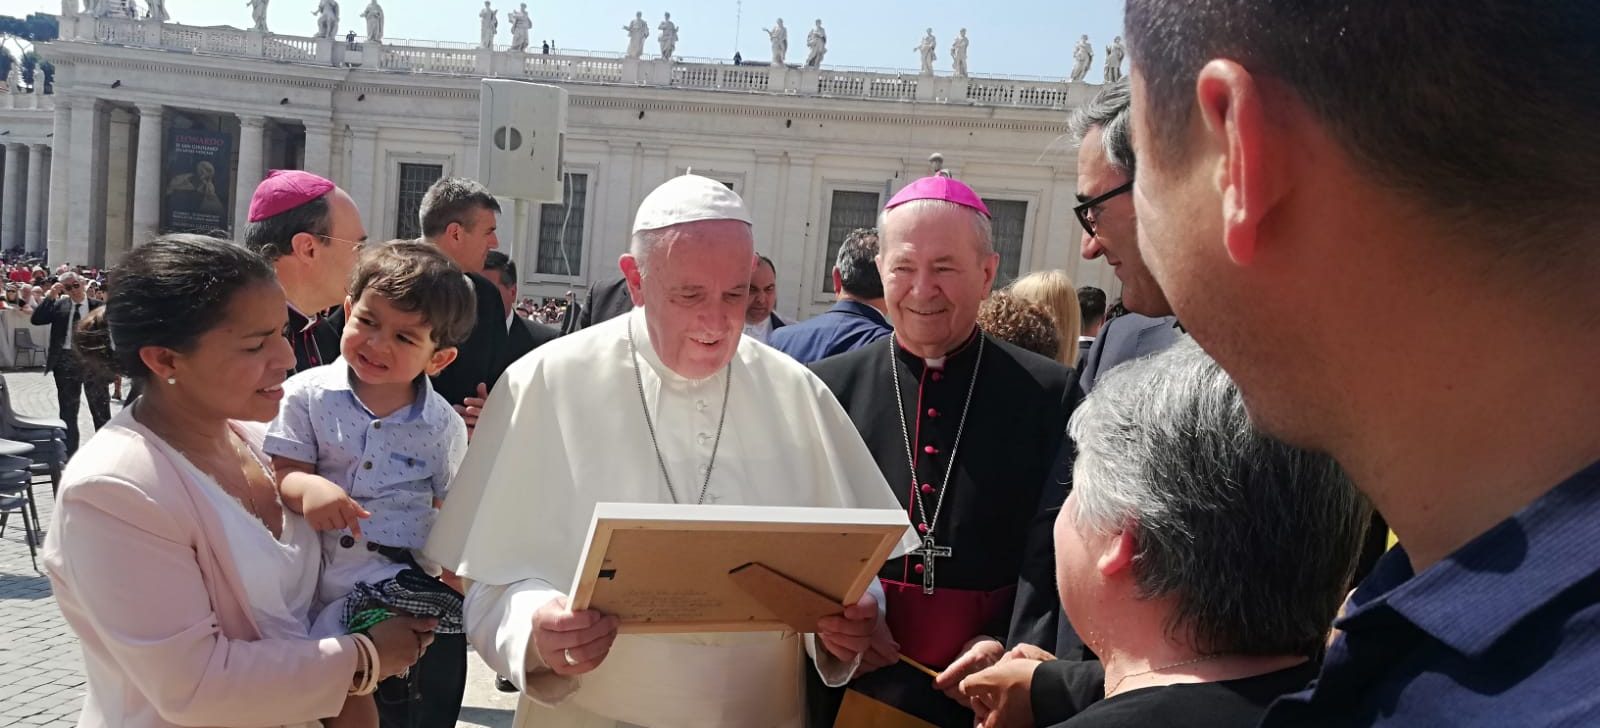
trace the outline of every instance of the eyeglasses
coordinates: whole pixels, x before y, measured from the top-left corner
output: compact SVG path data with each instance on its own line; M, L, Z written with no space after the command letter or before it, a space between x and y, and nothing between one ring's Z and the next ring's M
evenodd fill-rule
M363 249L366 245L366 241L353 241L324 234L320 234L317 236L329 240L347 243L351 245L358 251Z
M64 290L72 291L80 289L82 287L81 284L75 283L63 284Z
M1128 192L1133 188L1135 182L1131 180L1103 194L1079 204L1073 208L1074 213L1084 230L1092 237L1096 236L1097 218L1099 212L1097 208L1113 198Z

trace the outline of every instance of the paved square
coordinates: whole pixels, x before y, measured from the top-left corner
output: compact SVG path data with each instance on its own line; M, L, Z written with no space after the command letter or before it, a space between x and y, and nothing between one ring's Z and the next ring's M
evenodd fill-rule
M47 579L33 570L20 518L10 517L0 540L0 634L0 728L11 726L75 726L85 691L81 654L77 643L56 606ZM467 695L458 726L510 726L516 697L494 691L492 672L473 654L470 659ZM50 376L34 370L5 372L13 405L23 414L52 417L58 414L54 386ZM35 488L41 519L48 525L54 505L48 480L41 479ZM85 404L80 413L80 427L86 442L93 425ZM121 406L113 399L113 414Z

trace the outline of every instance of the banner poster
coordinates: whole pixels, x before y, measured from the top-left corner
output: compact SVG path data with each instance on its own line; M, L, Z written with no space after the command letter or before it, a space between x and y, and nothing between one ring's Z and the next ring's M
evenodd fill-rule
M165 142L162 230L167 232L220 233L226 235L228 230L231 158L231 137L225 132L217 131L168 128Z

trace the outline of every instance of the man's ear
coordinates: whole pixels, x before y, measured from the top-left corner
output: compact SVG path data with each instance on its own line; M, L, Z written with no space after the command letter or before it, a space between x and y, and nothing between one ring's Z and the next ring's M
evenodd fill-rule
M992 290L994 282L997 276L998 268L1000 257L998 253L987 253L983 259L981 264L985 277L985 284L983 289L986 293Z
M436 376L443 370L456 360L459 352L458 348L453 346L441 348L436 350L430 359L426 371L428 376Z
M1223 241L1230 257L1239 265L1250 265L1258 253L1262 223L1283 197L1285 180L1280 160L1275 160L1270 128L1267 120L1266 99L1260 80L1235 61L1219 59L1210 61L1201 69L1196 80L1196 98L1205 138L1202 148L1216 155L1214 179L1222 201Z
M354 302L351 296L347 295L342 305L344 317L347 322L350 320L350 313Z
M644 302L642 291L642 270L639 264L639 260L630 253L626 253L619 257L619 267L625 279L634 306L641 306Z
M314 258L318 251L320 240L317 235L307 232L295 233L290 242L290 255Z
M1106 540L1106 544L1096 560L1097 567L1103 577L1111 578L1121 574L1130 574L1131 565L1137 552L1137 541L1128 529L1123 529Z
M832 271L831 275L833 284L833 288L836 293L843 291L842 284L842 275L836 266Z

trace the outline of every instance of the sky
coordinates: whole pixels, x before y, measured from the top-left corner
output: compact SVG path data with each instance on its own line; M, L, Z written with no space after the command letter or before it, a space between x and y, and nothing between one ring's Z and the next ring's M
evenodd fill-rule
M553 38L557 48L623 52L628 42L623 26L642 10L653 31L646 51L658 49L654 29L666 10L680 28L677 55L692 58L730 58L736 47L746 59L769 60L771 47L763 30L781 17L789 31L789 63L804 62L806 33L821 18L830 40L824 66L917 69L916 47L926 29L932 26L938 43L936 71L949 72L949 46L960 28L968 29L970 73L1015 76L1064 77L1072 67L1071 50L1079 35L1087 34L1097 50L1091 80L1098 78L1106 44L1121 33L1123 0L1001 0L993 4L947 0L680 0L646 3L642 0L534 0L527 3L532 20L531 47ZM416 39L477 43L481 2L473 0L378 0L385 11L387 40ZM192 25L251 26L247 0L166 0L172 21ZM307 36L314 34L316 0L269 0L268 25L273 32ZM32 11L59 13L61 0L3 0L1 13L24 15ZM368 0L341 0L341 35L348 29L364 36L365 26L359 15ZM511 0L491 0L500 17L499 43L509 43Z

